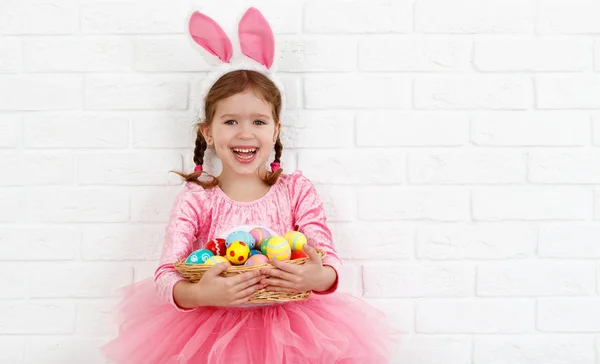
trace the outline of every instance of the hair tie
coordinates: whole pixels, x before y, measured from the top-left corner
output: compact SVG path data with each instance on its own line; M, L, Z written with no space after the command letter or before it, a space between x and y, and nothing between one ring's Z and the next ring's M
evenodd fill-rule
M274 172L279 169L280 169L280 163L278 162L272 162L270 165L272 173L273 172Z
M194 172L202 172L203 170L203 169L202 165L196 165L194 169Z

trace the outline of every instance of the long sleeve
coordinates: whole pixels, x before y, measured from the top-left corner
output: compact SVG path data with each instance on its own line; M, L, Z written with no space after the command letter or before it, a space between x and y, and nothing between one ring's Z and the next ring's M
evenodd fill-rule
M185 258L193 251L193 247L198 231L198 225L202 218L201 214L202 210L199 205L197 197L188 184L177 198L171 211L169 223L166 228L165 239L159 265L154 275L154 280L157 291L163 300L171 304L179 310L184 311L191 311L195 309L185 309L181 308L175 303L173 295L173 289L176 283L184 279L174 268L174 263L181 259Z
M314 292L324 294L331 293L337 290L339 279L339 274L342 264L336 253L331 231L327 225L327 220L323 204L313 184L297 170L291 176L291 182L292 203L294 207L294 218L297 231L302 232L307 238L308 243L312 246L323 250L326 254L322 264L330 266L336 271L337 278L331 288L324 292Z

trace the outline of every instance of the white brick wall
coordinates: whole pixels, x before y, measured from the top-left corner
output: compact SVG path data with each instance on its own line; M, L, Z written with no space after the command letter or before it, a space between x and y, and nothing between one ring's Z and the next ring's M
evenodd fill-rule
M321 193L344 267L340 289L361 296L388 314L392 325L401 333L393 364L600 364L600 151L600 0L264 0L250 1L152 0L0 0L0 364L106 363L96 348L117 332L112 315L119 287L153 274L171 205L181 186L169 169L190 168L199 83L209 67L184 36L187 12L200 8L219 18L240 18L231 11L255 4L270 20L280 48L278 63L287 92L287 115L282 133L285 170L302 169Z

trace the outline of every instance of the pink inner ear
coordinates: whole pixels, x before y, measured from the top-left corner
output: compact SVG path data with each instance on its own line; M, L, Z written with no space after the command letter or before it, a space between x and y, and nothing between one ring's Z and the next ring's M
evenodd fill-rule
M244 54L269 68L272 66L274 58L274 38L273 33L268 23L261 13L255 8L250 8L244 15L239 24L238 30L241 49Z
M194 41L210 53L218 57L224 62L229 63L233 53L232 45L230 40L221 27L211 18L197 11L192 14L189 23L189 31L191 36Z

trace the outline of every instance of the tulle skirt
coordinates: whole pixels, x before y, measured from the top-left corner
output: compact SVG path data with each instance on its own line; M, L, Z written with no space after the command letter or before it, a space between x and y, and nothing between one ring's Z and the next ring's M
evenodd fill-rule
M114 362L121 364L286 364L294 363L319 364L388 363L389 353L395 344L393 331L383 314L362 300L342 293L323 295L312 294L307 300L269 305L228 308L214 307L202 307L190 312L182 312L160 300L154 289L152 280L148 279L124 288L125 297L118 308L120 324L118 337L101 348L104 354Z

